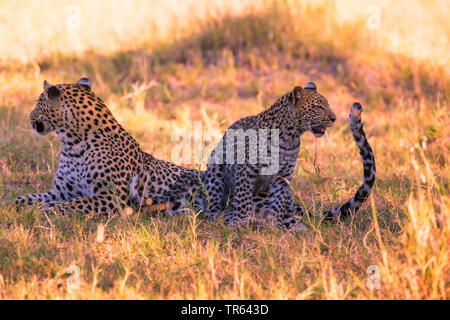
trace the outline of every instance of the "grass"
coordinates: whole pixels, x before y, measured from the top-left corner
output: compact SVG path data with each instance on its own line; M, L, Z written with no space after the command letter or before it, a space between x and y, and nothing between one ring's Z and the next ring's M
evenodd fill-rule
M449 168L448 164L450 80L447 59L448 43L430 43L429 35L447 35L448 10L440 10L438 5L415 2L391 5L380 0L382 31L373 31L366 27L365 6L360 13L352 2L340 3L250 2L245 6L232 5L225 11L223 2L216 0L210 5L192 4L188 11L169 1L163 9L153 3L80 3L82 21L77 48L65 29L50 29L67 7L55 1L51 10L32 1L26 2L19 10L4 2L2 12L19 12L1 17L0 28L8 29L8 40L0 40L3 60L0 65L0 252L0 299L413 299L449 299ZM10 205L15 196L49 189L57 165L60 143L57 136L37 137L29 127L28 116L46 78L52 83L73 82L86 75L92 79L93 89L107 104L113 113L144 149L160 159L171 160L174 146L180 141L180 135L193 132L194 121L201 121L206 146L220 138L226 128L239 118L262 111L278 97L294 87L312 80L327 98L338 119L324 138L314 139L310 134L304 134L292 185L295 196L315 212L341 203L351 197L362 180L362 166L348 127L348 113L352 101L361 101L364 107L363 120L377 162L377 182L369 202L353 219L324 226L312 214L303 221L309 230L290 233L269 226L259 229L230 230L220 221L206 222L193 213L183 217L150 216L136 213L101 219L90 217L46 217L35 208L17 209ZM367 270L374 265L380 276L380 289L370 289L374 278ZM389 33L405 39L414 33L415 39L394 47ZM80 270L80 288L70 286L74 267ZM97 27L94 12L104 12L106 28ZM418 23L413 8L424 12L420 18L434 23ZM24 16L33 17L19 27L14 19L23 20ZM29 31L24 42L13 35L24 34L23 28ZM342 16L351 8L357 11L352 17Z

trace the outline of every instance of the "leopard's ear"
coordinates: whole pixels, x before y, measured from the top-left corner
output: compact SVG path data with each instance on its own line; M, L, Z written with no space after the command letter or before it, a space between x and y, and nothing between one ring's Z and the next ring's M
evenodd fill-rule
M298 102L299 102L301 97L304 93L304 89L301 87L299 86L295 86L292 92L292 103L295 107Z
M50 83L45 80L43 84L44 90L45 90L47 94L49 99L52 100L59 98L60 94L60 93L59 89L55 86L50 84Z
M78 84L88 89L89 90L91 90L91 85L90 80L86 77L84 77L79 80L78 80L77 84Z
M308 82L306 86L305 85L305 89L309 89L312 90L317 91L317 88L314 82Z

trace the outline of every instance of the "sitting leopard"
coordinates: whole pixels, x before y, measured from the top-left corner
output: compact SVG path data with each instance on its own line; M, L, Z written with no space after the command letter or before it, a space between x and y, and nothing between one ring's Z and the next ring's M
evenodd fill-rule
M44 210L63 213L70 212L80 212L84 214L101 214L118 213L125 206L129 204L129 191L128 187L133 176L146 173L149 177L146 191L151 197L161 195L177 185L189 184L197 179L197 172L162 160L157 160L151 155L142 151L138 144L117 121L103 101L92 92L89 79L83 78L76 83L52 85L45 80L44 89L30 115L31 126L41 136L54 131L62 141L62 150L52 189L45 193L31 194L17 198L15 204L20 205L41 203Z
M229 128L257 129L274 128L279 130L279 170L273 175L262 175L261 172L264 167L261 163L249 164L248 140L246 144L245 163L223 164L223 154L226 154L226 139L228 130L217 148L213 152L208 160L207 171L200 174L202 184L188 190L185 186L177 186L162 197L154 200L158 202L171 202L171 211L178 209L194 195L200 195L195 201L202 209L206 209L209 218L217 216L225 209L224 218L226 223L239 224L254 217L271 216L280 227L291 228L298 224L296 217L305 213L305 209L300 204L294 204L289 186L300 145L300 136L307 131L311 131L315 137L321 137L336 119L325 98L317 92L316 85L310 81L305 88L295 87L293 91L281 97L267 110L257 115L241 119ZM326 211L323 215L327 218L343 217L357 211L370 194L375 178L375 165L373 153L364 133L360 117L362 109L360 103L353 103L350 115L350 125L353 137L360 151L364 169L364 182L353 198L333 210ZM147 197L136 189L139 177L135 175L131 187L132 197L142 201L141 196ZM234 146L236 151L236 140Z

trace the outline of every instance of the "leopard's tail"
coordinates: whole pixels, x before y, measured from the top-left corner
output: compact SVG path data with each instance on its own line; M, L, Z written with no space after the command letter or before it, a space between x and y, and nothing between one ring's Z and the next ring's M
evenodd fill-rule
M349 118L350 127L352 132L353 138L358 146L363 164L363 183L352 198L343 204L334 209L325 211L323 215L325 219L344 218L358 211L360 208L368 198L372 190L375 180L376 166L373 152L364 132L361 120L362 107L360 103L355 102L352 106Z

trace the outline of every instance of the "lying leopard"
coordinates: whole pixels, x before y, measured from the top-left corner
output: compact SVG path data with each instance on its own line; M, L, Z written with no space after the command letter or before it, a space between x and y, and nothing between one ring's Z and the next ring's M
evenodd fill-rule
M76 83L52 85L45 80L44 89L30 115L31 127L40 135L46 135L54 131L62 141L62 148L59 162L51 191L23 196L16 199L16 205L27 205L42 204L44 210L61 213L80 212L84 214L106 214L117 213L129 204L129 185L133 176L146 174L149 178L145 191L152 197L160 196L177 185L190 184L197 179L197 172L162 160L158 160L148 153L142 151L138 144L117 121L103 101L92 92L89 79L83 78Z
M291 228L299 224L296 216L305 214L305 209L300 205L294 203L290 188L290 184L300 145L300 136L308 130L316 137L323 136L326 129L332 125L336 117L329 107L327 100L317 92L316 85L310 81L305 88L297 87L277 100L269 109L257 115L241 119L228 129L223 138L208 160L207 171L198 174L202 183L188 187L179 185L161 197L153 199L158 203L169 203L165 208L171 213L178 213L194 198L194 204L206 212L207 217L214 218L224 212L225 223L239 225L254 218L269 217L274 220L279 227ZM277 129L279 134L276 143L279 149L279 169L273 174L263 174L264 169L268 169L267 163L249 161L253 150L260 148L259 141L249 149L250 138L245 140L244 163L237 163L236 158L240 156L233 150L238 150L238 139L232 140L232 156L234 163L225 163L223 158L226 154L226 148L231 145L226 142L231 130L268 129ZM323 215L327 218L343 217L357 211L368 197L375 181L375 164L373 153L364 133L360 117L362 109L360 103L353 103L350 115L350 125L353 137L360 151L364 169L364 182L353 198L335 209L326 211ZM136 174L131 185L132 200L140 202L149 195L139 191L145 184ZM267 136L266 148L272 148L272 136ZM150 206L149 211L160 206Z

